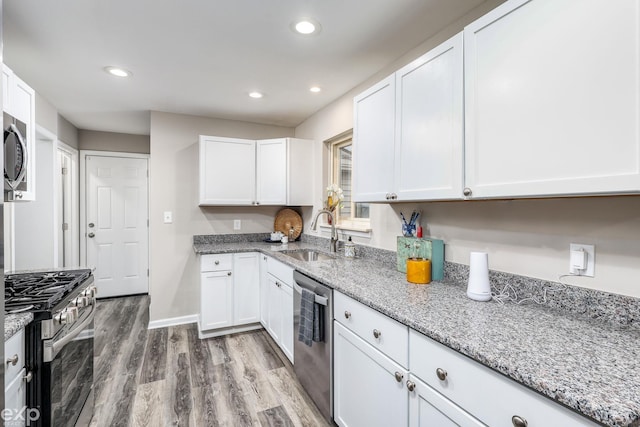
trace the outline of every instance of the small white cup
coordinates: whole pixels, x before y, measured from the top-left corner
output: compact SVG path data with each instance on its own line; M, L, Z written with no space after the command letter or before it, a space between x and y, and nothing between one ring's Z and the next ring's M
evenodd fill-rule
M288 244L288 238L287 236L283 236L281 239L282 244Z
M272 232L270 235L271 240L274 241L279 241L283 237L283 233L278 231L276 232Z

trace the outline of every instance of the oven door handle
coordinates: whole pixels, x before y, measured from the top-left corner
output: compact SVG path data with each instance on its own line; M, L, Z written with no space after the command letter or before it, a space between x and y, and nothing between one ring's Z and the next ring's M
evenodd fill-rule
M328 298L317 294L315 294L315 303L325 306L329 305L328 304ZM302 294L302 289L294 280L294 287L297 293Z
M95 314L95 309L96 305L94 300L94 304L91 305L91 311L87 317L79 324L69 333L59 340L52 343L45 342L44 349L44 362L51 362L57 355L63 347L73 340L94 320Z

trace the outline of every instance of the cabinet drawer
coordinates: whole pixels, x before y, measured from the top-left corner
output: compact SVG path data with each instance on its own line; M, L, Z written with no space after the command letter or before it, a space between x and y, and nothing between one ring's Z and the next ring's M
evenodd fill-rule
M276 278L283 282L290 287L294 286L293 285L293 268L283 263L272 258L269 258L267 262L267 271L271 274Z
M200 272L232 270L232 254L208 254L201 256L200 265Z
M409 360L411 372L439 392L480 420L488 425L498 427L512 427L512 417L518 416L526 420L529 426L556 426L572 427L597 425L584 417L567 409L562 406L524 386L415 331L410 330ZM438 379L437 369L446 371L445 380Z
M5 388L22 369L25 365L24 349L25 345L25 332L23 328L5 342ZM17 361L15 365L12 363L6 362L9 360L17 356Z
M408 366L408 327L357 301L338 292L334 292L334 307L335 319L344 325L363 339L405 367Z

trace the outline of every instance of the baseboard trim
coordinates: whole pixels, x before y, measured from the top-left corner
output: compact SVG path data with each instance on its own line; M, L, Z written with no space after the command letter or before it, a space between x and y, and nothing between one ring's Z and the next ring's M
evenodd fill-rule
M235 333L244 332L257 329L263 329L262 325L259 323L252 323L252 324L236 326L229 327L206 331L200 330L200 325L198 325L198 334L200 339L210 338L215 337L227 335Z
M192 315L183 316L177 317L157 320L149 322L148 330L154 329L189 324L198 322L198 317L197 313Z

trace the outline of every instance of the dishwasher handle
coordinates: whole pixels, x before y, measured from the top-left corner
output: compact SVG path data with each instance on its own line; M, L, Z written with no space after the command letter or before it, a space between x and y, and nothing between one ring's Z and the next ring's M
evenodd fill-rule
M315 303L325 306L329 305L328 304L328 298L315 294ZM302 289L295 281L294 283L294 288L296 292L302 294Z

